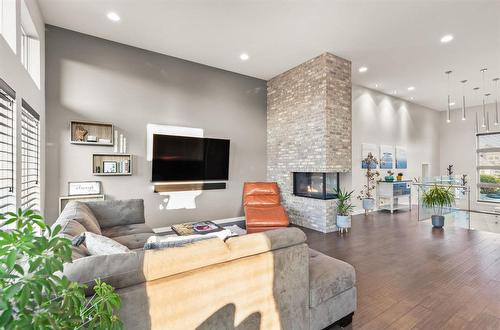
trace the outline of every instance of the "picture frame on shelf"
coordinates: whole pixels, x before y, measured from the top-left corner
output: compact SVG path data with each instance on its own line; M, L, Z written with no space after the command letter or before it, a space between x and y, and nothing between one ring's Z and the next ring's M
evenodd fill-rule
M68 182L68 196L77 196L94 195L98 195L102 194L102 186L101 181L76 181L74 182Z
M117 173L117 162L115 161L104 161L102 162L103 166L103 173Z

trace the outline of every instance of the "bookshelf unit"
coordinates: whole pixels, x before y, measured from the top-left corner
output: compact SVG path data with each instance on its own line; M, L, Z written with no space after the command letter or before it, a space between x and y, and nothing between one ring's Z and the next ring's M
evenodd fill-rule
M101 153L97 154L92 154L92 171L93 175L98 176L128 176L132 175L133 171L133 157L131 154L109 153Z
M94 122L78 121L70 121L70 143L73 144L86 145L109 146L113 146L115 141L113 141L113 124L105 123ZM87 133L83 141L77 140L77 130L81 128L88 132ZM87 141L89 136L93 136L97 138L96 142ZM107 142L98 142L103 139Z

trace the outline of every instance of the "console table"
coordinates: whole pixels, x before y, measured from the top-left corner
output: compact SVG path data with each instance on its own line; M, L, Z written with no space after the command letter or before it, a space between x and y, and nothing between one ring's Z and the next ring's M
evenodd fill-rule
M407 209L411 210L411 180L406 180L402 181L377 181L377 208L380 209L390 210L392 214L394 210L403 209ZM408 205L404 204L400 204L400 200L403 198L408 199Z

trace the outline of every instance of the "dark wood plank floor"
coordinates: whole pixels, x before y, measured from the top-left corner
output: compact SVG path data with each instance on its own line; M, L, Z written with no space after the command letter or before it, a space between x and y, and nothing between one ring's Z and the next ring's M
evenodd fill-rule
M352 325L352 329L500 329L500 234L468 230L452 227L441 230L433 229L429 222L416 222L416 212L387 213L378 212L367 215L355 215L352 221L353 228L349 233L342 236L336 233L325 234L305 229L310 247L336 258L346 261L354 266L357 272L358 306Z

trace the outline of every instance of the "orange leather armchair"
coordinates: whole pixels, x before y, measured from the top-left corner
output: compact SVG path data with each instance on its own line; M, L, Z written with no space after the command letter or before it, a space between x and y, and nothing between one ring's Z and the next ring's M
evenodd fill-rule
M253 233L285 227L289 225L288 217L280 202L279 188L276 182L248 182L244 184L243 199L246 222L246 227L247 233Z

